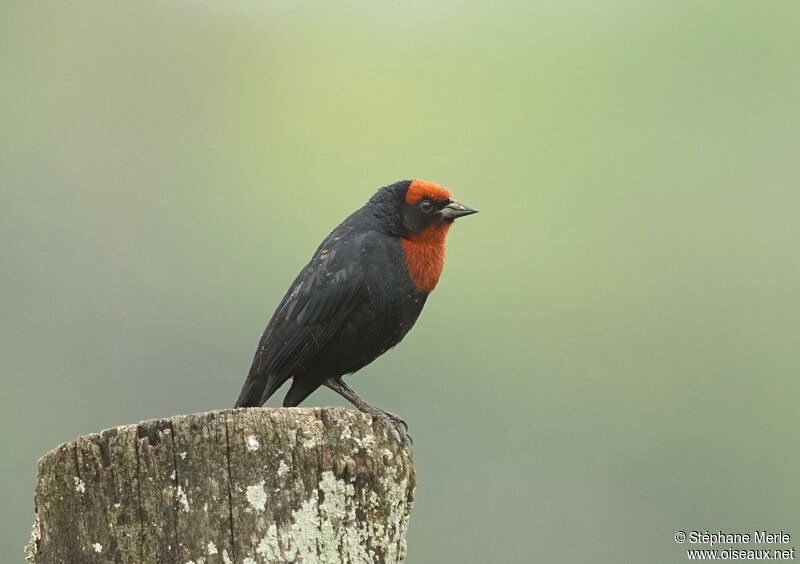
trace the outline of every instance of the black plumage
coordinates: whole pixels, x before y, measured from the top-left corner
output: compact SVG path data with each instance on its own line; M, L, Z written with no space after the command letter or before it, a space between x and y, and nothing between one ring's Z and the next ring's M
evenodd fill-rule
M340 380L342 376L358 370L398 343L413 326L425 303L429 292L418 289L410 274L402 241L427 228L433 222L453 221L441 216L441 210L453 201L434 202L437 213L422 212L417 205L406 202L410 181L402 181L381 189L362 207L347 218L328 235L294 281L275 312L261 338L247 378L235 407L260 406L290 378L294 378L283 402L284 407L296 406L321 385L326 384L352 401L363 410L393 421L396 431L401 420L366 404Z

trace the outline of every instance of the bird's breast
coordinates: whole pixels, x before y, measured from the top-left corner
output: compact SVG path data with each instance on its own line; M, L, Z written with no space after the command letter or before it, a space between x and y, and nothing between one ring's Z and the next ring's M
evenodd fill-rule
M408 239L402 239L403 251L407 267L411 278L417 289L422 292L431 292L437 284L443 268L446 248L446 237L451 223L443 223L436 225L432 225L419 234L414 234Z

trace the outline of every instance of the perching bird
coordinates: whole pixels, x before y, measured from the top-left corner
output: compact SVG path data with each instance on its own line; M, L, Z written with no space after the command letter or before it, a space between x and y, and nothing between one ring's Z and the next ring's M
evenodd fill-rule
M397 344L413 326L429 295L438 282L443 266L447 233L455 219L478 211L451 198L451 193L443 186L420 180L404 180L379 189L364 206L345 219L322 243L288 290L262 335L249 372L235 407L260 406L291 377L293 382L283 402L284 407L295 407L322 384L336 391L362 411L381 419L395 439L408 443L407 424L397 416L367 404L342 380L343 376L357 371Z

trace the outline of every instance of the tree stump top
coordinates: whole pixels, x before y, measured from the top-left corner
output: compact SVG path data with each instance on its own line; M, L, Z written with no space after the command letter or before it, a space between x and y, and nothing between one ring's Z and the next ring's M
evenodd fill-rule
M415 476L410 453L389 437L383 425L365 414L342 408L249 408L184 415L114 428L63 444L40 459L36 491L36 517L28 555L29 561L44 564L52 562L178 562L182 564L285 562L401 562L405 558L407 526L414 497Z

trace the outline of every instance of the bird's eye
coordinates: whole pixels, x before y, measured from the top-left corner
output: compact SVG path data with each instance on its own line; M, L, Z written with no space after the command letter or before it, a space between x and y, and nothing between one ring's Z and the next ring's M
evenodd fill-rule
M431 201L427 200L422 200L419 206L421 210L425 213L430 213L433 209L434 207Z

